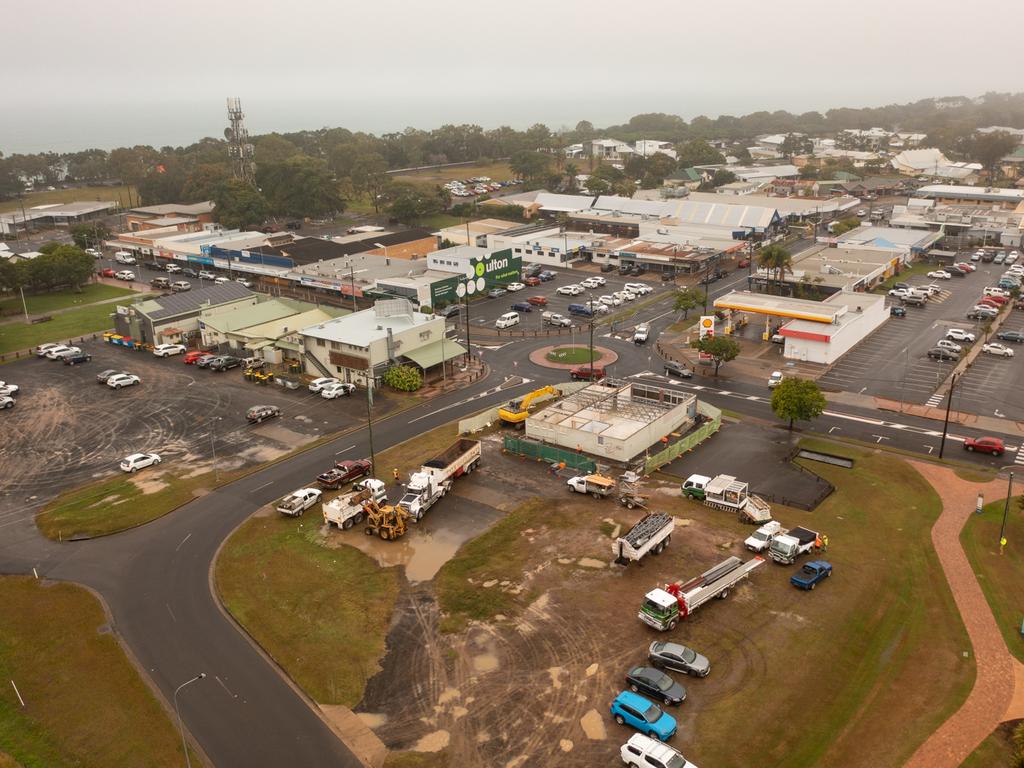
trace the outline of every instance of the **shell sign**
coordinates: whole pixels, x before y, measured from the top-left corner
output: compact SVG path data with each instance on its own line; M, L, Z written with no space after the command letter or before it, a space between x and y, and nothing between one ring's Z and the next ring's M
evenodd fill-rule
M715 320L715 316L701 316L699 323L699 338L712 337L715 335L714 326Z

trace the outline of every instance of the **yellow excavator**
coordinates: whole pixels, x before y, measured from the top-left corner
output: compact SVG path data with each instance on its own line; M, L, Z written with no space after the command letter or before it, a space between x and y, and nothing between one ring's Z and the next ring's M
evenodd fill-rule
M380 505L372 497L362 501L362 506L366 516L366 524L365 533L370 536L378 534L382 540L395 540L406 534L408 514L401 506Z
M512 400L505 406L499 409L499 417L504 424L520 429L524 427L528 414L528 409L535 399L543 395L548 395L556 397L561 395L561 391L552 386L548 385L531 392L519 400Z

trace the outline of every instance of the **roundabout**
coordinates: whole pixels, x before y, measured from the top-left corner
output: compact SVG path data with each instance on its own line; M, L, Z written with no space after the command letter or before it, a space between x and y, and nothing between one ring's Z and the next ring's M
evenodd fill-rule
M580 365L587 365L588 359L589 347L584 345L551 345L538 348L532 351L529 356L530 362L541 367L553 369L570 369ZM618 360L619 355L611 349L594 345L593 350L594 357L593 365L607 367L614 363Z

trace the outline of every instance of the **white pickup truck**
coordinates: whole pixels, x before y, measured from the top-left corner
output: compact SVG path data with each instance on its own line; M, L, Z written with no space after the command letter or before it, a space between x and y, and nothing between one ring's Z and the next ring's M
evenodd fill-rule
M744 541L744 545L747 549L756 553L760 553L769 547L772 541L775 537L786 533L779 522L773 520L761 526Z
M301 488L289 494L283 498L277 503L276 510L280 513L287 516L300 516L308 509L320 501L322 491L314 488Z
M346 530L362 522L364 515L363 503L370 499L378 503L386 499L385 483L375 478L366 478L353 485L351 491L324 503L322 509L325 524Z

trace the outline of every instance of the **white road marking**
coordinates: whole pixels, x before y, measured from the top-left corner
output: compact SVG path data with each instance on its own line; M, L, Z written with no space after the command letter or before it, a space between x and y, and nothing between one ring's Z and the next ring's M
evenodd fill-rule
M180 549L184 544L190 538L192 534L190 532L177 546L175 550L175 552L179 551Z
M176 623L176 617L171 608L168 602L165 605L173 621Z
M214 677L217 681L229 695L233 698L238 699L237 695L233 693L219 677L220 676L214 675Z
M251 490L250 493L254 493L259 490L273 484L273 481L268 481L268 482L261 485Z
M347 452L354 449L356 446L353 445L341 450L336 452L335 455L339 455Z
M872 436L877 438L876 440L876 444L881 442L883 440L889 440L890 438L878 435L876 435L872 434Z
M841 430L841 428L837 426L833 426L829 428L828 434L832 434L833 432L837 430Z

